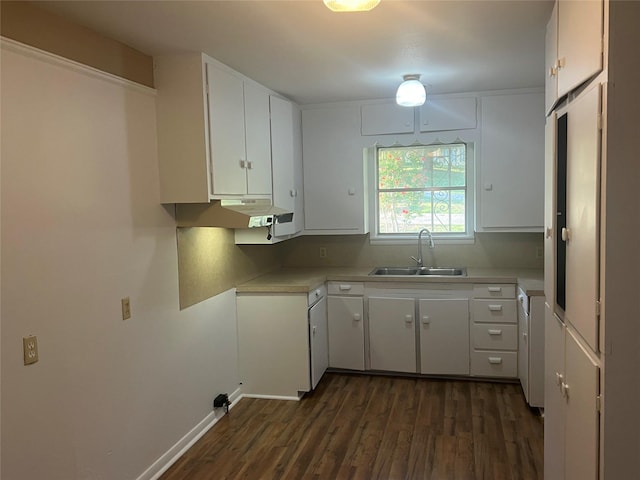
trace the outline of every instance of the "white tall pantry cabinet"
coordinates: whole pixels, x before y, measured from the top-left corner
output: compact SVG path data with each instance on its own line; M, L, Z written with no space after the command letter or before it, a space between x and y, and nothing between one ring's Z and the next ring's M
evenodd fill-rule
M640 131L640 95L640 63L637 59L637 47L640 43L640 2L596 1L557 1L547 29L546 138L545 196L545 480L616 480L637 477L640 470L640 416L638 409L640 394L640 305L638 294L640 220L637 190L640 168L636 145Z

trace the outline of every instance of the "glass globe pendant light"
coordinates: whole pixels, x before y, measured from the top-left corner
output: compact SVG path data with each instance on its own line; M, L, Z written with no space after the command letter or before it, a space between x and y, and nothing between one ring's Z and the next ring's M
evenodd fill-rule
M323 0L324 4L331 10L335 12L349 12L368 11L376 7L380 2L380 0Z
M398 88L396 95L396 101L398 105L408 107L414 107L423 105L426 100L426 90L424 86L420 81L420 74L408 74L403 76L403 81Z

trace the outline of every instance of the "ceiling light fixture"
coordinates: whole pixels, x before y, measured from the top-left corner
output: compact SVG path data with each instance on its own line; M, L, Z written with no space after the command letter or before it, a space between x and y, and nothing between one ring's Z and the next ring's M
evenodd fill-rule
M352 12L367 11L371 10L377 6L380 2L380 0L323 0L324 4L331 10L335 12Z
M426 100L426 90L424 86L420 81L420 74L408 74L403 76L404 81L399 85L396 95L396 101L398 105L408 107L414 107L423 105Z

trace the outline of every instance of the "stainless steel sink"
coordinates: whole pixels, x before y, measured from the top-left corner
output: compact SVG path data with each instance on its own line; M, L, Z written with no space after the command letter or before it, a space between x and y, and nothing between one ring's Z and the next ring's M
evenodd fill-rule
M466 268L439 267L421 267L418 271L418 275L443 276L466 276Z
M377 267L368 275L375 276L381 275L384 276L413 276L417 275L434 276L467 276L466 268L458 267L381 267Z
M418 271L418 267L378 267L372 271L369 275L390 275L397 276L412 275L416 275Z

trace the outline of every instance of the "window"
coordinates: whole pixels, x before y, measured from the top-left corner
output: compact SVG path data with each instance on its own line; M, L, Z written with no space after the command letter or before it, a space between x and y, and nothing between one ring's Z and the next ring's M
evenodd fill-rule
M378 147L375 153L375 203L374 207L376 228L373 238L379 240L413 239L419 230L426 227L433 233L434 237L468 239L472 237L473 214L472 162L468 161L470 146L463 143L429 145Z

